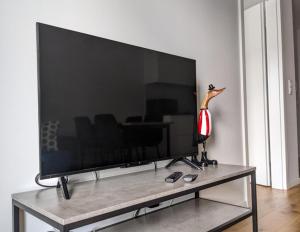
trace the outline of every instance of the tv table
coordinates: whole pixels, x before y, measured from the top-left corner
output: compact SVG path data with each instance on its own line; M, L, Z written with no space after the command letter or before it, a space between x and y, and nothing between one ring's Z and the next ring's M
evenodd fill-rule
M13 218L13 232L20 232L20 213L27 212L56 228L62 232L66 232L76 228L146 207L187 194L195 193L195 199L189 200L171 207L160 210L99 230L103 232L126 231L155 231L159 232L164 231L185 231L189 232L200 231L221 231L252 215L253 231L258 231L257 218L256 177L255 168L240 166L220 164L216 167L209 167L202 171L192 169L185 165L175 165L168 169L162 167L156 171L150 170L102 179L98 181L90 181L68 185L73 198L65 200L61 191L55 188L12 194ZM199 191L251 175L252 208L246 208L199 198ZM198 173L198 177L194 182L187 184L180 179L174 184L164 183L164 178L174 171L181 171L185 173Z

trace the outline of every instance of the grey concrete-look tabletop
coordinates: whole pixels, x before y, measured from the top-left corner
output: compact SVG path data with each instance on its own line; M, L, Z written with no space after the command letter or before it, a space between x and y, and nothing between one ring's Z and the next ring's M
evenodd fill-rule
M252 167L248 167L232 165L225 165L219 164L218 166L205 168L204 171L195 170L185 165L179 165L173 166L169 169L161 168L156 171L150 170L118 176L100 179L99 181L89 181L72 184L68 186L71 193L71 200L65 200L60 189L53 188L14 194L11 196L14 200L30 208L55 221L62 225L65 225L96 216L102 215L113 211L156 199L186 190L190 189L249 172L256 169ZM192 183L184 183L182 179L178 180L175 184L169 184L164 181L166 177L174 171L181 171L185 174L195 173L199 174L198 178Z

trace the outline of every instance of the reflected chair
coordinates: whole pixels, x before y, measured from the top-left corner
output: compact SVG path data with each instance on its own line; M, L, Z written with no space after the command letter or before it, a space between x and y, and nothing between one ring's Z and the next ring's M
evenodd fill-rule
M162 142L163 138L163 129L161 128L151 128L151 126L145 126L143 129L142 141L143 151L144 157L146 152L146 150L145 152L146 147L155 147L157 156L159 159L161 155L160 153L159 146ZM162 122L162 117L153 116L149 115L146 115L144 119L144 122Z
M143 142L142 138L143 134L143 129L140 127L136 127L132 126L134 127L125 127L124 130L124 136L125 144L128 150L129 154L129 156L133 156L134 155L133 151L135 151L136 158L131 157L132 160L143 160L142 153L143 152L139 152L142 150ZM127 123L142 123L143 121L143 117L141 116L129 116L131 117L127 117L125 121Z
M79 142L79 156L81 156L81 164L82 168L93 164L94 160L95 153L97 153L98 146L97 141L95 135L95 131L93 126L89 118L84 116L82 117L75 117L74 119L77 138Z
M124 159L122 151L123 151L123 138L120 126L119 125L115 118L112 114L99 114L95 116L94 120L95 124L95 132L97 141L100 145L101 152L103 156L104 161L106 165L113 164L114 160L122 160Z

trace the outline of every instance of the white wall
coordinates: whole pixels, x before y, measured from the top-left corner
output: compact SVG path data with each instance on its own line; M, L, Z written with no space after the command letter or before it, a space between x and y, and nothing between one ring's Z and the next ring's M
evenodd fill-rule
M197 81L201 97L211 82L219 87L226 86L227 90L210 104L214 119L214 128L213 135L208 144L209 155L223 163L243 164L242 143L240 85L239 70L238 15L237 0L150 0L76 0L0 0L0 100L1 104L0 137L0 146L1 150L0 161L0 173L2 180L0 194L0 225L1 231L11 231L11 222L10 193L37 188L34 183L34 177L38 170L38 122L37 95L35 22L37 21L78 31L182 56L193 58L197 60ZM231 202L244 202L243 186L239 183L224 186L220 191L215 190L207 191L206 196ZM27 231L34 232L44 231L47 226L27 216L26 225ZM119 173L121 170L109 170L109 174Z
M299 183L298 151L297 117L296 99L296 95L295 82L296 84L295 75L294 45L293 22L293 17L292 0L281 0L281 15L282 49L282 66L284 94L285 114L285 124L286 146L286 168L287 172L286 179L287 187L291 187ZM288 79L293 83L293 91L291 95L288 94Z

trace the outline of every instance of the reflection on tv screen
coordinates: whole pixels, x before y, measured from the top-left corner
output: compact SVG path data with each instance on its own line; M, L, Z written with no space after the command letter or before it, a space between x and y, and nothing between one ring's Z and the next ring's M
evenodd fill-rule
M168 159L190 155L197 152L197 146L194 140L195 126L196 99L194 94L196 90L196 77L195 60L189 59L92 36L43 24L38 24L39 51L40 125L41 136L40 141L41 176L45 178L63 175L78 172L125 165L131 163L149 162Z

